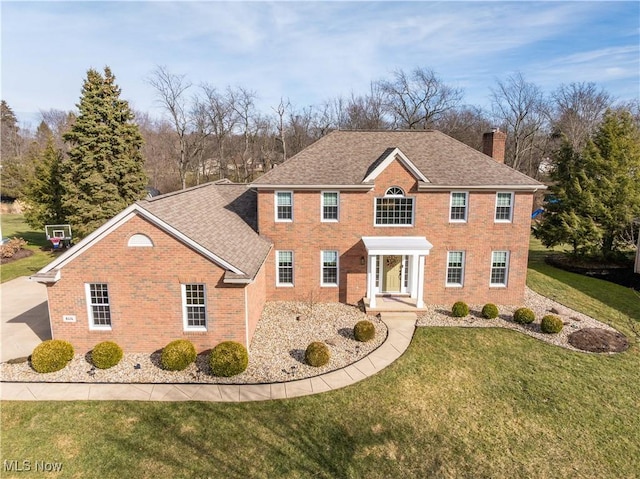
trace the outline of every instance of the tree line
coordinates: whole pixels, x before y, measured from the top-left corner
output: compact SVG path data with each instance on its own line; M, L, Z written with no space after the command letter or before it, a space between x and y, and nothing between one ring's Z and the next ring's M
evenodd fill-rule
M43 110L36 132L21 131L9 105L2 101L2 196L28 199L38 195L44 199L39 205L59 204L62 217L73 218L74 204L82 204L96 217L82 223L94 225L112 216L129 203L145 194L145 186L164 193L206 182L225 178L239 182L249 182L335 129L437 129L476 149L481 149L482 134L494 126L507 133L506 164L537 179L559 182L558 173L569 151L581 155L608 116L626 114L635 129L640 123L638 100L620 101L594 83L563 84L549 94L518 72L498 81L489 91L490 108L486 110L464 103L464 90L445 83L432 69L419 67L409 71L397 70L387 78L372 81L368 91L330 98L318 105L295 106L284 96L266 112L258 109L258 92L242 86L218 86L207 83L195 84L186 77L159 65L146 79L163 111L162 117L155 118L144 112L135 112L123 101L111 70L107 66L104 75L89 69L77 111ZM45 221L36 204L31 207L34 223ZM130 177L134 186L118 184ZM82 163L85 170L71 174ZM107 138L108 128L108 124L115 135ZM48 177L62 179L62 185Z

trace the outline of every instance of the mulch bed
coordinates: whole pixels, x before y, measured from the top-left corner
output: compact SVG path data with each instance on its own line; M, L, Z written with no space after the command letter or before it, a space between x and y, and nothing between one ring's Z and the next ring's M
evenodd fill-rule
M22 249L18 251L11 257L9 258L0 258L0 264L6 264L21 259L31 256L34 252L32 250L26 249Z
M616 332L599 328L585 328L572 333L568 337L568 342L576 348L587 351L601 353L626 351L629 347L629 341L623 334Z

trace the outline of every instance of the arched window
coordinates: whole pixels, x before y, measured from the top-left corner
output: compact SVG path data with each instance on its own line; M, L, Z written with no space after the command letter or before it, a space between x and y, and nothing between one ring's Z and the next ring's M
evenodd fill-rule
M386 191L385 196L405 196L405 194L401 187L394 186L392 187L391 187Z
M396 186L392 186L386 190L384 197L376 198L375 226L413 226L414 198L410 197L406 197L402 188Z
M130 237L128 241L128 247L153 247L154 245L151 239L147 235L138 233Z

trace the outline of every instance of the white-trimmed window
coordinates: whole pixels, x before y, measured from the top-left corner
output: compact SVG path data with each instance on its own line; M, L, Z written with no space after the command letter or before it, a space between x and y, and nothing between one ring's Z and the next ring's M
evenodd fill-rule
M275 220L279 222L289 222L293 221L293 191L275 191Z
M404 191L400 188L395 186L388 189L383 197L375 199L375 215L374 222L375 226L413 226L414 210L414 197L406 197Z
M276 286L293 286L294 282L293 268L294 262L294 256L293 251L276 251L276 275L277 273L276 282Z
M513 202L513 196L514 196L512 192L497 192L496 198L495 222L512 222Z
M88 309L89 325L90 329L100 329L111 330L111 316L108 286L106 283L86 283L85 287Z
M447 257L446 285L459 287L463 286L464 278L465 251L449 251Z
M323 191L321 194L321 222L335 222L339 221L339 191Z
M509 251L492 251L490 286L506 287L508 278L509 255Z
M338 264L338 251L332 250L321 251L321 259L322 263L321 268L321 286L338 286L338 273L339 269Z
M450 201L450 222L467 222L468 198L468 192L451 192Z
M193 284L182 284L184 330L207 331L207 326L206 290L206 284L195 283Z

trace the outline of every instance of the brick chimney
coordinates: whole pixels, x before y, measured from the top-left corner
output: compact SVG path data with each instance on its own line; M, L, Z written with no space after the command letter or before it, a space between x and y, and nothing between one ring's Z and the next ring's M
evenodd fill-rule
M493 128L492 131L483 134L483 153L491 157L498 162L504 163L505 157L506 134L498 129L500 128Z

